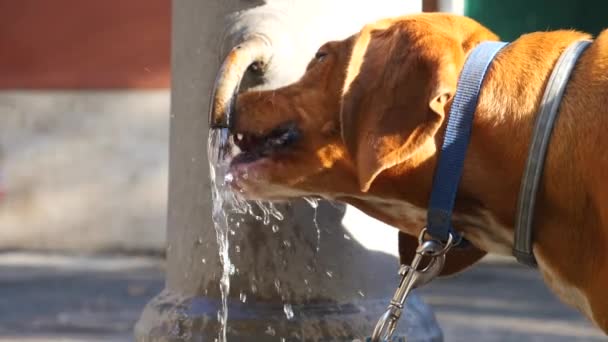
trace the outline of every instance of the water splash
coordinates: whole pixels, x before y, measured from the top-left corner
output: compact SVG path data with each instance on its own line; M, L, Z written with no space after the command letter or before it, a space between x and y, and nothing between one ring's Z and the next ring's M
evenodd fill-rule
M227 129L214 129L209 131L208 148L208 157L210 168L211 191L213 204L212 211L212 217L219 251L220 261L222 267L220 279L221 308L218 312L218 319L220 327L217 342L226 342L228 322L228 298L230 290L230 277L238 271L235 266L231 263L229 250L230 246L229 236L235 235L235 231L239 229L241 223L245 222L243 218L237 221L232 214L241 215L249 215L272 229L273 234L279 232L279 226L276 221L284 221L284 215L273 203L261 201L247 202L239 193L232 191L230 184L232 175L228 172L233 146ZM316 252L320 250L321 231L317 219L317 209L319 204L317 198L304 198L314 210L313 221L317 235L317 241ZM291 304L285 304L283 310L288 320L293 319L294 315ZM277 293L281 296L281 283L277 278L274 283ZM274 337L276 331L269 325L265 333ZM241 291L239 298L244 304L247 300L247 295ZM291 242L283 239L282 244L287 248L291 248ZM257 286L252 282L251 287L251 294L257 293ZM241 248L237 245L235 249L236 253L241 253ZM330 277L334 275L328 270L326 274ZM203 241L199 239L197 243L201 245ZM206 263L206 259L202 259L201 263Z

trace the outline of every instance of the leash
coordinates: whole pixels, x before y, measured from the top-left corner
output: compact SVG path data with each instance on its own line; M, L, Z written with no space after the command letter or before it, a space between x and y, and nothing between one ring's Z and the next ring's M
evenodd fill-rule
M465 155L470 138L472 123L482 83L487 70L495 56L507 43L501 42L483 42L472 51L465 62L464 66L459 78L456 93L450 111L444 140L435 172L427 217L427 227L422 230L418 239L419 243L415 256L410 266L402 265L399 271L401 281L386 311L377 322L371 338L373 342L387 341L391 338L401 315L407 297L413 288L423 285L435 278L442 270L447 252L454 246L462 243L463 239L461 235L454 230L451 223L451 218L456 195L462 172ZM423 269L419 269L423 257L431 257L429 264ZM426 239L427 233L432 239Z
M450 111L444 139L434 177L427 218L428 231L431 236L445 242L450 235L456 236L458 242L462 237L453 229L451 219L455 200L462 173L464 161L470 137L474 115L477 105L482 82L489 66L496 55L507 43L501 42L483 42L473 50L465 63L458 82L455 96Z
M536 120L527 160L522 179L518 201L515 229L513 254L520 263L533 267L537 266L533 251L533 235L532 224L538 190L548 147L560 104L573 69L580 56L592 42L586 40L579 40L570 45L560 57L551 74L540 105L540 109Z

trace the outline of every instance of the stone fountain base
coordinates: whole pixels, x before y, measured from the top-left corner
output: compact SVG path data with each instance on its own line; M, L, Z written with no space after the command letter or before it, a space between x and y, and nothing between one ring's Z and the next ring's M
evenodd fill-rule
M229 314L227 336L228 341L250 342L279 341L285 342L316 341L364 341L371 333L377 320L386 308L389 298L383 299L363 299L354 303L321 303L292 305L293 318L287 319L283 304L275 304L247 302L228 302ZM142 342L213 341L218 335L220 328L217 315L221 302L200 297L183 299L164 291L147 305L135 329L136 341ZM444 340L432 311L416 294L408 298L405 310L395 335L396 340L403 338L409 342L440 342Z

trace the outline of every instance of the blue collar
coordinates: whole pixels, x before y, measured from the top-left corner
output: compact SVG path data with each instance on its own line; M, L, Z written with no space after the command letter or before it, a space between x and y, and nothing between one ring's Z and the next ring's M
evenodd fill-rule
M454 204L463 168L464 161L470 137L473 119L477 105L479 94L483 80L489 66L496 55L507 43L501 42L481 42L469 55L465 63L459 79L456 92L449 115L444 141L440 151L439 159L436 167L427 215L427 232L435 239L446 242L452 237L456 244L463 239L461 235L453 229L451 221Z

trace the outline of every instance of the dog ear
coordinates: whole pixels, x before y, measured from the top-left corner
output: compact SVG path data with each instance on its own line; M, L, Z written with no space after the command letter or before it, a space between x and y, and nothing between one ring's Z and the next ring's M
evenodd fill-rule
M464 62L465 54L462 42L446 34L425 33L420 28L417 33L408 26L397 24L378 30L371 29L362 31L354 45L347 71L343 92L341 114L341 124L342 136L347 149L356 166L361 191L367 192L375 178L383 171L407 160L424 148L434 149L435 137L445 119L445 110L455 91L459 72Z
M439 276L448 276L460 272L473 265L488 253L470 245L465 248L454 248L449 251L446 256L446 262ZM415 255L418 244L418 239L412 236L402 232L399 232L399 247L400 263L403 264L410 265Z

